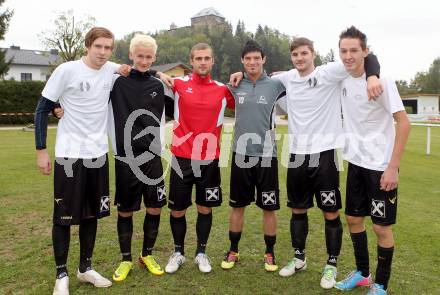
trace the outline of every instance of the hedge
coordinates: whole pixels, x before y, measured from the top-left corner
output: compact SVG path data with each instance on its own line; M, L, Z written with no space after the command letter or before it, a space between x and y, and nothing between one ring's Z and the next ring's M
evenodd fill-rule
M25 81L21 82L17 81L0 81L0 124L25 124L33 122L33 115L21 115L16 113L34 113L37 103L45 84L43 81Z

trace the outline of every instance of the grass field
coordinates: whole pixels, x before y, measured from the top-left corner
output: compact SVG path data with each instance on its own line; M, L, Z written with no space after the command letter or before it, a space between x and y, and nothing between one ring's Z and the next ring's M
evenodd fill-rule
M261 221L261 212L253 205L247 209L245 227L240 246L242 261L236 268L230 271L223 271L219 265L225 251L228 247L228 222L229 168L222 168L224 205L214 211L214 222L207 250L213 261L213 272L206 275L199 273L191 259L195 246L195 207L190 208L188 215L188 230L186 241L187 263L176 274L154 277L137 266L124 283L114 284L110 289L98 290L91 286L78 283L74 274L78 263L79 251L77 227L73 227L69 258L70 282L71 294L321 294L340 294L337 290L323 290L318 286L326 256L322 214L316 208L309 211L310 231L307 244L309 268L289 278L282 278L276 273L266 273L263 268L262 259L264 248ZM54 262L52 254L51 231L53 198L52 178L41 175L36 169L33 133L19 131L0 131L1 144L0 149L0 294L51 294L54 282ZM398 222L395 228L396 249L390 286L390 294L440 294L440 220L440 128L432 128L432 138L431 155L425 155L426 127L413 127L409 142L401 167L399 194ZM116 209L112 207L113 212L111 216L100 221L94 256L94 268L109 278L120 260L116 231ZM280 183L282 208L279 212L279 227L276 250L278 264L283 266L292 255L290 243L289 225L290 213L286 206L286 193L285 188L286 168L280 167ZM164 209L155 254L164 267L173 248L168 219L168 209ZM344 222L344 240L338 268L340 279L352 270L354 265L351 242ZM135 213L135 232L132 249L134 254L141 250L143 211ZM375 238L368 221L371 268L375 271ZM53 153L55 130L49 130L48 145ZM341 173L341 191L345 192L345 172ZM114 191L114 172L111 167L111 190ZM355 290L349 294L364 294L366 290ZM286 127L280 127L278 132L286 132Z

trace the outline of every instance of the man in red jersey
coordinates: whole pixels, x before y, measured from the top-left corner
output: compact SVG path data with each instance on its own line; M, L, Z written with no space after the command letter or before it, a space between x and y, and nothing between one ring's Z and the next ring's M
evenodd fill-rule
M211 79L210 73L214 64L213 50L208 44L198 43L191 50L190 63L193 69L193 73L183 78L178 78L174 80L173 90L175 102L175 119L171 151L173 155L170 182L169 208L171 209L170 223L175 246L175 251L171 256L165 269L166 273L174 273L185 262L184 249L184 242L186 231L186 209L192 205L191 197L193 185L196 185L196 200L198 215L196 224L197 240L197 248L195 258L195 262L201 272L209 273L212 268L205 250L212 223L212 207L220 206L222 201L219 161L220 147L220 138L225 108L235 108L234 99L226 86Z

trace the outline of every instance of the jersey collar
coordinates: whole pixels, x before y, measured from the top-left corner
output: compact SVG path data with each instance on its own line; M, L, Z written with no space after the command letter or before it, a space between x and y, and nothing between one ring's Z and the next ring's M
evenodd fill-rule
M149 71L143 72L141 72L136 69L132 68L129 74L129 76L133 78L144 79L148 79L152 76L151 75Z
M196 73L194 71L191 76L193 81L194 81L199 84L208 84L212 82L211 77L210 75L205 76L207 77L202 77Z

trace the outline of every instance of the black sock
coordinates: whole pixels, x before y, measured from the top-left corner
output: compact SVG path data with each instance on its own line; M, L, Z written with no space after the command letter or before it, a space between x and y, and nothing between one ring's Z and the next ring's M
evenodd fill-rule
M119 215L118 214L117 225L118 237L123 262L124 261L130 261L132 260L131 249L131 245L133 230L133 220L132 216L127 217L123 217Z
M265 253L267 254L268 253L272 254L274 257L274 246L276 242L276 235L272 236L268 235L264 235L264 240L266 245L266 249Z
M170 222L175 248L175 252L180 252L183 256L184 254L184 241L186 233L187 227L186 219L185 215L181 217L177 218L170 215Z
M82 220L79 226L80 253L80 257L79 270L80 272L84 272L91 269L91 263L93 251L95 243L97 228L97 219L95 218L88 219Z
M231 243L230 247L230 251L232 251L238 253L238 245L241 238L241 233L243 232L235 232L229 231L229 238Z
M152 215L148 213L146 213L144 220L143 231L144 229L144 236L142 252L142 256L144 257L151 254L157 238L160 221L160 214L156 215Z
M362 232L358 233L350 233L352 242L353 244L354 252L356 263L357 270L362 272L362 276L366 277L369 276L370 271L369 268L369 260L368 243L366 230Z
M385 290L388 288L388 284L391 272L391 268L394 249L394 247L388 248L383 248L379 246L377 246L378 261L377 265L375 282L378 284L383 285Z
M212 212L211 212L207 214L201 214L199 211L197 218L196 226L197 240L197 244L196 255L199 253L205 253L207 243L211 229L212 223Z
M54 223L52 231L52 237L54 254L56 266L56 276L58 280L68 274L67 269L67 261L69 249L70 239L70 226L66 226L55 224Z
M325 234L326 240L327 252L329 256L327 262L327 264L337 267L337 258L340 253L342 242L342 237L343 229L341 221L339 216L332 220L325 220Z
M305 259L305 252L306 240L308 233L308 218L307 213L300 214L296 214L292 213L292 216L290 222L290 229L292 245L294 249L296 258L303 260Z

